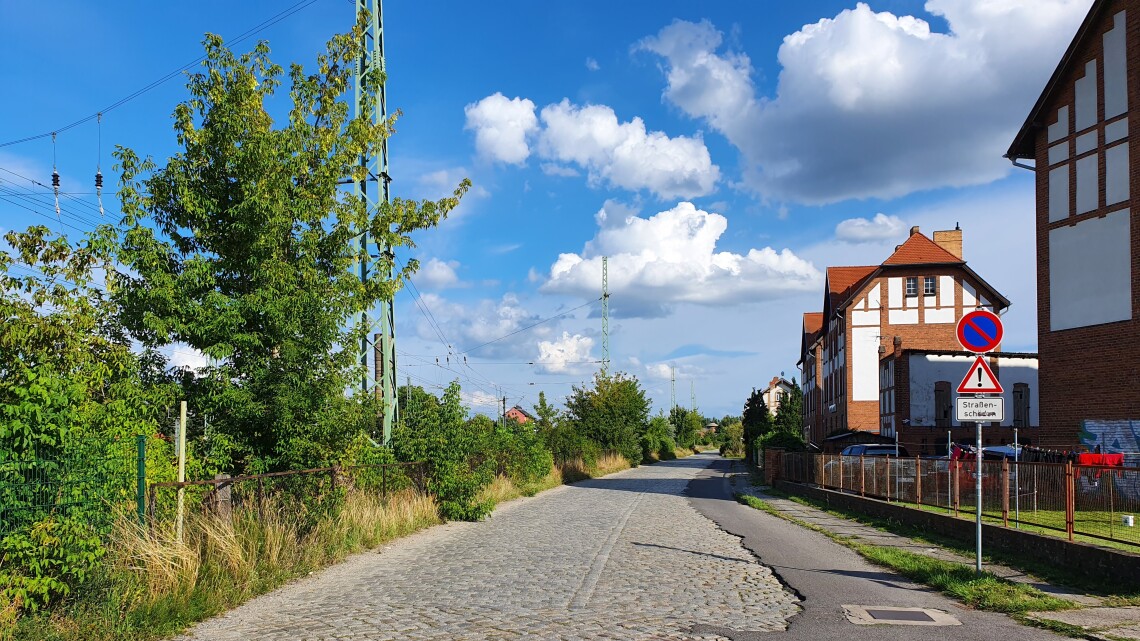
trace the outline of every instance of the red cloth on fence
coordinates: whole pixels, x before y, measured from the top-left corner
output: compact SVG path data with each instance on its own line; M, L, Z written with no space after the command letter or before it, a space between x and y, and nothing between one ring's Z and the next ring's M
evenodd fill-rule
M1122 467L1124 463L1124 455L1121 453L1108 454L1100 453L1080 453L1078 456L1078 464L1084 466L1105 466Z

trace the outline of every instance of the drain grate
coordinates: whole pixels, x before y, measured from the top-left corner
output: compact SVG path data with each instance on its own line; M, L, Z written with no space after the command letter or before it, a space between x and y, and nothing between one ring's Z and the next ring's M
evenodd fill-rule
M905 607L843 605L844 613L849 622L860 625L898 625L943 626L960 625L962 623L945 611L928 608Z
M876 620L881 621L896 621L919 622L933 623L936 620L921 610L894 610L866 609L866 613Z

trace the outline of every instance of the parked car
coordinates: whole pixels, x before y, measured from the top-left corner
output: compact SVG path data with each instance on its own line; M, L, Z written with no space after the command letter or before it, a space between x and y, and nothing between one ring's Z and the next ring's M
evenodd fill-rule
M858 444L847 447L839 453L843 456L894 456L896 455L896 446L885 444ZM908 457L910 456L904 445L899 445L897 448L897 455L900 457Z

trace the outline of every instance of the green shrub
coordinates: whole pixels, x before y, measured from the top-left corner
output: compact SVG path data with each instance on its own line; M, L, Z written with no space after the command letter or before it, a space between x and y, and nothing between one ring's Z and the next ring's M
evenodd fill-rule
M422 421L412 425L405 423L393 432L393 449L398 459L404 461L425 461L429 463L427 490L438 498L441 517L450 520L479 520L488 514L493 507L490 502L478 500L480 491L494 479L495 459L487 454L487 433L478 423L463 420L468 410L460 402L460 386L454 381L446 390L440 405L437 420Z

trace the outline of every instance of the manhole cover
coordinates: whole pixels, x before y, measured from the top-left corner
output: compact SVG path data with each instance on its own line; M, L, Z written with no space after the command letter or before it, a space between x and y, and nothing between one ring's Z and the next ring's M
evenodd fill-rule
M960 621L944 611L928 608L876 606L843 605L844 613L849 622L860 625L903 625L940 626L961 625Z
M868 615L877 620L884 621L934 622L934 619L921 610L892 610L866 609Z

